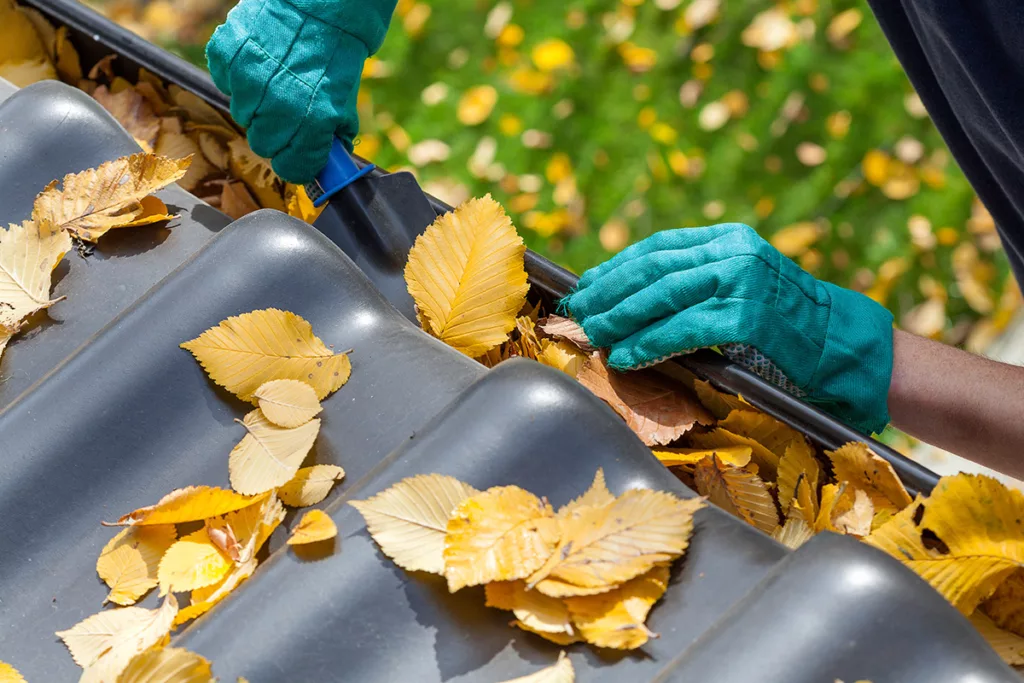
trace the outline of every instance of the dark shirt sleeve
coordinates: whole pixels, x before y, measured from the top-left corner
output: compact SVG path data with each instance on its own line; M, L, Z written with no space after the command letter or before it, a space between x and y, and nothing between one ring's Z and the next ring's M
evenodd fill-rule
M1024 285L1024 0L868 0L882 28L934 122L977 193L994 218L1018 282Z

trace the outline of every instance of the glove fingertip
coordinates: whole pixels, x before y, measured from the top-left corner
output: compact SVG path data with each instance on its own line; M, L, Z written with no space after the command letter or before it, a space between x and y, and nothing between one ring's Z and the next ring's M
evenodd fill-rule
M636 369L639 364L628 349L624 347L613 347L606 360L606 365L613 370L622 371L626 371Z

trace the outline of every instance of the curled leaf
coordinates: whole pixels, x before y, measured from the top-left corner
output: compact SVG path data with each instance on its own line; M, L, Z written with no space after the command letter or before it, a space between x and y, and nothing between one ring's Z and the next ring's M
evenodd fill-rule
M779 523L778 514L774 500L761 479L747 470L723 464L715 457L699 462L696 468L695 477L698 492L709 497L711 502L769 534L774 533Z
M157 504L141 508L119 518L116 525L151 525L174 524L207 519L262 502L267 496L243 496L229 490L206 486L192 486L173 491L162 498Z

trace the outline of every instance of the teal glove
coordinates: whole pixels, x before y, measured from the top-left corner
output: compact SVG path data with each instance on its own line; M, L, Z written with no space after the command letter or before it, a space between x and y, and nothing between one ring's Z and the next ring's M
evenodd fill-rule
M271 159L274 172L287 181L300 184L308 183L326 164L333 135L337 135L350 151L358 129L356 101L364 60L381 46L397 0L243 0L229 12L226 22L217 28L207 46L206 53L211 76L219 89L231 96L231 113L236 122L247 129L250 147L256 154Z
M595 345L610 348L609 365L618 369L636 369L696 348L718 346L735 361L863 431L880 432L888 422L887 396L893 367L892 315L883 307L859 293L816 280L743 224L728 224L702 228L663 231L627 248L610 260L584 273L575 291L561 302Z

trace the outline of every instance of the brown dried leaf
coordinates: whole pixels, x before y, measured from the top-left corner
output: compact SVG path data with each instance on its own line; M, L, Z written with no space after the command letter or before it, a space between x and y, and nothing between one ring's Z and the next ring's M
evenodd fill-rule
M581 326L571 319L555 315L551 315L539 321L537 326L541 329L543 333L551 337L568 341L575 345L578 349L588 354L596 350L587 337Z

